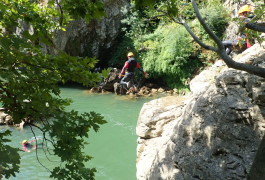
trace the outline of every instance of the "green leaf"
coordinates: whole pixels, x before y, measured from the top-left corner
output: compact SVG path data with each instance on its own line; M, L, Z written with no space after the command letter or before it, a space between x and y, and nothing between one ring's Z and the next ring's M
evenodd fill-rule
M86 142L81 138L88 137L88 133L91 128L98 130L100 125L104 123L103 118L98 114L81 115L76 111L67 111L67 106L71 104L71 100L61 98L58 84L62 82L74 81L88 86L94 84L100 80L100 75L96 73L91 72L97 62L96 58L80 57L74 57L60 51L53 42L53 38L58 30L66 31L66 26L73 18L84 18L88 21L92 19L97 18L104 14L104 7L101 1L74 0L48 1L48 5L40 4L40 1L18 0L2 0L0 4L0 90L0 100L4 108L6 113L12 116L14 123L21 123L23 119L33 122L43 133L47 137L46 142L51 143L55 154L63 161L62 165L68 165L67 169L55 168L50 176L59 179L85 179L90 176L93 180L95 170L85 168L84 163L92 158L81 152ZM0 164L1 174L7 178L15 176L19 169L20 158L18 153L18 149L6 145L10 140L4 137L11 135L10 131L0 132ZM58 50L58 53L51 55L43 51L44 46Z

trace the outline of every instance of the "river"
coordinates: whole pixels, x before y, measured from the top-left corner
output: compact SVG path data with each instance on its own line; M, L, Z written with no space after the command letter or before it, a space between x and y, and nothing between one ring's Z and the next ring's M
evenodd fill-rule
M135 133L135 130L139 113L141 108L144 103L151 100L151 98L130 98L127 96L119 96L112 94L90 94L86 89L75 87L76 88L65 87L61 87L62 92L61 95L64 98L71 98L73 102L69 109L74 109L81 112L90 111L94 111L103 115L108 123L101 126L101 127L98 133L90 131L90 137L86 140L89 144L85 146L84 152L92 156L94 158L86 164L89 167L95 167L97 170L95 180L136 180L136 153L137 137ZM11 178L9 179L30 180L45 180L50 179L48 170L46 168L50 169L59 163L56 158L52 158L53 163L47 159L43 151L37 149L39 160L42 164L41 166L36 157L36 152L20 152L21 158L21 166L20 171L15 178ZM12 132L12 140L11 145L15 147L21 148L21 141L24 139L29 139L33 138L32 132L28 126L27 128L20 130L16 128L9 128ZM42 134L35 129L37 137L41 138ZM2 130L7 127L1 127ZM42 165L46 167L45 169Z

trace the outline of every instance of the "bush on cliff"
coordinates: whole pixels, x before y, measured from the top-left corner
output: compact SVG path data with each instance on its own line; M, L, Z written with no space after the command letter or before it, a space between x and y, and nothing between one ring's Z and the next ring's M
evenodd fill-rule
M194 42L187 32L184 27L171 22L162 16L157 16L157 11L153 11L149 8L142 7L141 11L136 10L133 2L131 9L127 10L126 13L127 17L123 20L126 37L127 40L122 42L129 42L128 39L131 39L130 43L126 44L122 43L115 55L116 58L112 60L112 64L119 64L118 59L122 59L126 60L125 54L128 49L136 51L137 57L141 62L145 70L150 74L150 78L155 81L161 80L168 86L174 88L184 88L187 86L187 82L203 67L211 63L212 59L218 58L215 54L209 51L204 50ZM221 38L227 25L227 11L220 7L220 2L215 1L202 7L202 11L207 15L207 20L211 27L218 35ZM194 17L188 7L185 12L185 15L194 26L194 30L200 34L201 39L205 40L208 44L213 44L208 35L206 34L198 21L194 21ZM165 4L163 1L161 4Z

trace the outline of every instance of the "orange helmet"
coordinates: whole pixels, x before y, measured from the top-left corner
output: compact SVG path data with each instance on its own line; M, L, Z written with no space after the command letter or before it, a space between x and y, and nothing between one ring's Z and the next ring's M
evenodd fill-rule
M133 56L135 55L131 52L130 52L126 55L129 57Z
M240 14L244 12L252 12L253 10L252 6L248 5L245 5L243 6L239 9L238 14Z

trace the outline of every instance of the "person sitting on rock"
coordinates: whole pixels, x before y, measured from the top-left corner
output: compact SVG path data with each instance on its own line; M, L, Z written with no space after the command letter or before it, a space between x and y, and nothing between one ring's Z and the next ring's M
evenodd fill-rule
M120 79L123 75L123 77L120 82L121 85L126 85L128 89L131 86L130 81L133 79L134 75L134 71L136 67L138 69L144 74L145 78L148 78L148 74L145 72L143 70L140 65L136 60L134 57L134 54L131 52L130 51L127 55L128 60L125 63L119 76Z

